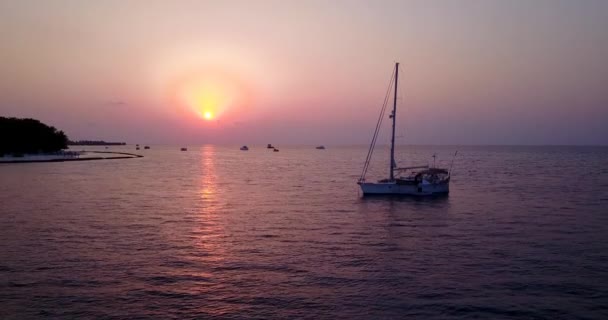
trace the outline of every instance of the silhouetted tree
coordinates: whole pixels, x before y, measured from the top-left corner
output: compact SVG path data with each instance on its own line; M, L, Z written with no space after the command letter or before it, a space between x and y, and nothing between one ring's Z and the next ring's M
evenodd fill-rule
M0 117L0 155L12 153L26 153L55 152L67 148L68 139L64 132L33 119L24 119Z

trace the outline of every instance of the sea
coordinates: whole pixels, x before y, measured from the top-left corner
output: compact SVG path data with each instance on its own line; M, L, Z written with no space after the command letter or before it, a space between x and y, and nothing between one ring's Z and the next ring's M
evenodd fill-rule
M0 319L608 319L608 147L528 146L402 146L396 153L399 166L426 164L453 169L449 195L436 197L362 197L358 184L368 146L330 146L321 151L312 146L277 146L279 153L252 144L249 151L240 151L238 146L187 146L189 151L180 151L180 146L153 146L135 152L135 146L112 147L108 150L140 153L144 158L54 163L0 164ZM385 178L388 174L388 148L378 147L366 180ZM76 147L76 150L106 150L102 147Z

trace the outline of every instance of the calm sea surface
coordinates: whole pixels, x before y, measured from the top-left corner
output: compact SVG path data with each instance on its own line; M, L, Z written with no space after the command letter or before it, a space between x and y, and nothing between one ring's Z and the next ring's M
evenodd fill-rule
M431 319L608 319L608 147L403 147L399 150L400 165L427 163L436 152L439 165L448 166L454 151L458 149L449 196L431 199L361 198L356 183L368 148L364 147L330 147L321 151L310 147L281 147L277 154L255 145L246 153L235 148L207 145L180 152L178 147L156 147L139 151L145 158L71 163L0 164L0 319L71 318L120 319L216 318L223 319L273 318L380 319L412 318ZM388 164L385 149L378 150L372 176L385 177ZM135 150L131 146L112 150Z

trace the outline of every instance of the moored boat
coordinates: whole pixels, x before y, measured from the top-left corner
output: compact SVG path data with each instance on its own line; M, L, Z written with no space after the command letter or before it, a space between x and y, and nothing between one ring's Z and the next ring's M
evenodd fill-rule
M367 182L365 178L373 153L378 136L385 111L387 106L388 96L386 98L381 111L367 156L362 173L357 183L359 184L364 195L414 195L419 196L439 194L445 194L449 192L449 186L451 170L426 166L419 166L398 168L395 159L395 134L396 122L398 79L399 71L399 63L396 63L391 83L394 87L393 109L389 117L392 121L392 130L390 154L389 177L375 182Z

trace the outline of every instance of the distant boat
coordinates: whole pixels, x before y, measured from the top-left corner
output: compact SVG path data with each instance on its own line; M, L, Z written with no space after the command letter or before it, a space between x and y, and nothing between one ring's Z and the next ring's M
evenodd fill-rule
M185 147L183 147L179 150L184 151L186 151L189 150Z
M268 144L267 147L267 149L273 149L275 148L271 145L273 144Z
M322 145L321 146L317 146L316 149L323 150L326 148Z
M248 151L249 149L246 145L244 146L243 146L239 149L243 151Z
M137 145L136 150L140 150L140 147L138 146Z
M150 147L149 146L145 146L144 149L150 149Z
M277 149L273 147L273 152L279 152L279 149Z
M447 193L449 192L449 183L451 175L451 170L425 166L398 168L396 164L394 155L395 147L395 139L396 117L398 77L399 73L399 63L396 63L392 80L389 86L394 84L394 88L393 109L389 117L392 121L392 130L390 154L389 177L375 182L366 182L365 177L370 163L381 124L386 109L388 98L388 93L381 111L381 115L377 123L376 127L361 176L358 181L364 195L380 194L407 195L429 195Z

